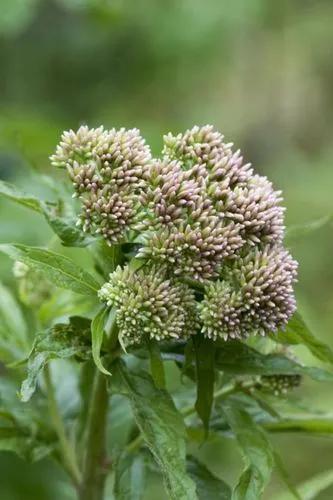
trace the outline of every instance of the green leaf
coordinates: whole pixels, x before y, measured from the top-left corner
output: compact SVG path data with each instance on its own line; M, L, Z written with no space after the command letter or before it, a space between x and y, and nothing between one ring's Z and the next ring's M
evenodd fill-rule
M11 363L23 358L28 354L30 347L30 343L28 338L27 327L21 310L10 290L0 283L0 358L3 363Z
M129 264L129 269L133 272L134 272L140 269L146 264L146 260L141 258L135 258L137 257L133 258L132 258Z
M299 494L297 490L293 484L292 484L289 473L282 460L280 456L277 452L278 451L274 450L274 458L276 467L280 476L280 477L286 486L289 491L289 498L292 500L296 499L299 500L303 500L303 499Z
M119 375L123 391L129 397L136 422L141 432L144 441L152 453L162 472L170 500L196 500L195 485L186 472L186 447L185 443L186 433L183 419L174 404L170 396L166 391L157 388L149 374L142 372L130 372L123 364L118 362L115 366L116 371Z
M46 407L40 404L38 400L23 407L21 402L17 396L17 381L12 379L12 374L8 372L1 375L0 380L0 450L14 452L24 459L33 462L39 460L49 454L53 449L55 443L53 431L48 426L48 412Z
M117 266L123 263L124 256L122 254L120 245L112 245L111 247L102 239L94 242L89 248L90 251L93 256L95 262L95 266L97 270L104 278L106 281L109 277L109 274L115 270Z
M274 453L263 429L255 423L251 416L247 413L235 402L229 398L223 405L222 410L229 425L233 432L242 451L246 468L240 477L239 481L233 492L233 499L242 500L259 500L263 493L265 487L269 481L274 463Z
M218 478L193 456L187 456L187 469L188 473L196 484L197 495L199 500L231 500L231 489L229 485L220 479Z
M145 458L141 453L137 454L122 454L116 462L115 467L114 497L118 500L143 500L146 479Z
M308 375L315 380L322 381L333 381L333 374L325 370L315 367L307 367L303 366L281 354L269 354L265 355L243 343L238 341L229 341L222 344L217 348L215 364L217 368L223 371L234 375L239 374L257 375L292 374Z
M88 246L94 239L88 236L80 229L76 225L76 220L70 217L66 217L58 215L59 208L56 203L42 201L31 195L26 194L15 186L9 183L0 180L0 194L14 202L43 215L52 229L58 236L61 240L64 246Z
M55 289L50 299L43 303L38 312L38 319L43 327L49 327L52 323L74 314L85 315L90 313L96 306L96 298L91 295L82 295L75 293L70 290L59 289Z
M308 480L302 483L297 487L302 500L315 500L321 492L330 487L333 483L333 469L317 474ZM293 500L292 494L287 493L284 493L274 496L272 500Z
M52 451L52 447L42 443L39 443L30 433L28 429L23 429L19 427L0 426L0 451L10 451L16 453L21 458L31 462L37 461L48 455Z
M333 215L328 215L320 218L316 220L303 224L295 225L287 228L286 235L287 242L295 240L301 237L306 236L322 228L331 224L333 220Z
M304 321L299 313L295 313L287 325L285 331L280 331L276 334L272 334L271 338L277 342L288 345L295 345L299 344L304 345L308 348L313 355L322 361L326 362L333 363L333 352L329 347L314 336Z
M161 389L165 389L166 383L165 376L164 367L159 347L158 343L154 340L149 339L147 342L150 358L150 366L152 377L154 381L157 388Z
M72 357L76 357L82 360L89 359L91 351L89 346L90 332L90 321L84 318L72 317L68 324L56 324L46 331L38 334L35 339L33 347L29 356L27 370L28 374L27 378L23 381L21 388L21 400L26 403L35 392L39 375L41 374L45 366L50 360L58 358L64 359Z
M38 213L43 213L43 209L39 200L33 196L26 194L12 184L0 180L0 194L8 199L17 203Z
M104 327L106 319L106 314L108 310L107 308L103 307L97 314L92 321L91 326L92 353L93 359L98 369L103 373L107 375L112 375L109 371L105 369L103 365L100 357L100 353L103 341L104 333Z
M27 402L32 396L36 389L38 377L42 371L46 364L51 358L48 352L40 352L30 358L28 364L28 374L27 378L23 381L20 393L22 402Z
M61 217L56 214L54 209L50 209L47 205L43 204L42 205L44 208L44 215L47 221L52 229L57 235L61 241L64 246L73 247L84 247L91 244L94 240L94 238L86 235L81 229L76 226L76 219L69 217Z
M34 247L18 244L0 244L0 251L6 254L12 259L21 261L34 268L38 269L48 279L57 286L61 288L69 289L77 293L85 295L95 295L97 291L100 287L97 281L87 272L78 266L69 258L42 248Z
M232 500L259 500L262 496L262 477L258 471L256 467L249 466L244 470L239 479L238 483L234 489L232 496Z
M204 425L207 437L209 428L209 424L213 403L213 398L215 378L215 343L211 340L198 335L194 339L194 343L196 358L197 399L195 404L195 408Z

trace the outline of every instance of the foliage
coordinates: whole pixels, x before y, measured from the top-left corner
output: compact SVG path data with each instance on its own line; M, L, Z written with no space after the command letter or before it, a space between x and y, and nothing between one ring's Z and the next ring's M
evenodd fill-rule
M143 500L149 474L160 474L169 499L226 499L252 500L261 498L275 468L280 473L291 496L298 498L306 488L308 498L331 483L331 472L315 478L297 491L269 438L271 432L299 432L311 434L333 434L332 416L303 411L301 416L289 395L303 379L332 382L333 352L312 333L298 312L285 324L294 309L292 297L289 309L284 309L274 297L290 298L294 265L286 253L263 251L256 238L268 236L256 222L251 228L257 234L251 247L246 224L239 231L246 242L231 264L208 266L207 276L199 264L192 277L186 255L183 260L155 261L142 250L154 231L159 232L161 223L153 212L158 204L155 197L165 195L170 177L163 178L165 164L156 163L156 171L143 174L140 184L149 178L153 186L146 194L150 200L143 213L151 223L141 239L142 217L119 234L114 224L104 243L95 227L105 227L99 213L90 237L71 219L49 212L53 202L42 201L2 182L0 191L3 196L45 218L64 248L72 247L72 257L49 249L13 243L1 243L0 251L38 274L25 276L49 287L50 294L41 294L40 299L20 304L13 292L1 285L1 303L0 352L5 372L0 388L0 449L15 452L24 459L35 461L49 455L62 466L81 500L101 500L106 476L112 475L115 498ZM206 443L213 437L226 436L235 440L244 463L235 485L229 485L225 477L219 477L198 457L197 442ZM117 155L112 178L105 179L98 196L117 196L116 184L140 175L137 171L117 170L123 158L118 149L129 154L127 140L139 147L128 161L136 162L142 153L146 163L148 154L135 134L128 137L123 130L119 137L115 132ZM131 404L130 431L119 437L123 445L111 447L107 437L114 424L113 400L119 402L118 411L122 414L125 399ZM245 322L246 334L236 335L224 317L207 312L214 334L206 334L199 312L206 306L216 312L227 296L230 317ZM60 363L71 368L77 400L68 413L60 394L67 381L60 378L56 386L54 373ZM75 155L70 157L70 174L78 187L88 185L73 170L80 155L86 155L84 161L92 161L84 139L83 145L71 136ZM168 137L165 147L175 155L186 155L186 163L197 150L185 135L179 145L179 137ZM328 366L306 366L297 360L292 350L295 345L306 347L314 357ZM177 369L184 382L177 394L170 390L167 374L170 363ZM279 233L280 215L273 195L272 228ZM183 200L197 188L185 176L182 180ZM168 212L177 218L182 214L192 223L195 217L182 211L183 202ZM123 198L112 221L123 221L127 199ZM79 250L90 256L87 265L74 257ZM211 280L213 304L205 294L207 279ZM88 183L98 184L94 168L87 173ZM145 194L132 185L133 195L145 203ZM64 193L57 206L70 206L69 200ZM228 295L235 284L239 284L240 296ZM228 153L230 169L238 159ZM265 285L270 279L274 286L267 292ZM21 382L20 401L14 396ZM259 301L270 292L272 301ZM131 342L125 342L125 332L130 332ZM253 306L253 296L262 306ZM260 339L250 333L266 334ZM272 309L277 318L270 322ZM267 209L266 199L259 211ZM209 246L208 234L201 228ZM130 210L141 212L134 204ZM248 166L241 173L248 176ZM99 299L106 303L99 309ZM89 208L83 217L90 218ZM112 191L108 191L108 182L112 183ZM280 273L280 257L284 267Z

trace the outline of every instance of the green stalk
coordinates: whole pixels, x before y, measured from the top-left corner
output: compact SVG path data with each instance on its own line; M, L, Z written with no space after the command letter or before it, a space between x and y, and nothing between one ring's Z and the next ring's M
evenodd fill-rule
M85 452L83 464L83 470L82 481L79 490L79 500L103 500L105 481L107 472L106 441L106 427L108 403L108 397L106 377L96 368L90 403L85 444Z
M44 371L44 376L46 387L48 400L49 410L53 425L59 440L59 444L65 467L72 479L75 486L78 488L81 478L80 472L77 463L76 455L73 447L67 437L62 417L61 417L55 395L55 392L51 377L49 366L47 364Z
M305 418L288 418L275 422L264 422L261 424L267 431L272 432L298 432L310 434L320 434L322 435L333 434L333 419L322 418L312 417L314 418L309 417Z

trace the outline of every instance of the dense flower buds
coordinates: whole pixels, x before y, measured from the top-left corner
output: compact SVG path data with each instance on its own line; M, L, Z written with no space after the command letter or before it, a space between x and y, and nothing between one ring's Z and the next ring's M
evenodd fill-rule
M123 269L119 268L111 274L109 282L105 283L99 292L99 298L110 306L117 306L117 322L122 340L127 344L140 343L145 337L158 340L184 337L196 333L196 305L193 292L184 285L165 278L163 272L152 269L134 272L127 267Z
M284 327L296 308L293 290L297 265L283 247L284 225L281 192L275 190L267 178L254 173L250 164L244 162L239 150L233 151L231 143L225 143L223 136L210 125L201 128L196 126L182 134L165 136L161 159L153 159L148 148L137 130L112 130L80 128L77 132L65 132L52 160L53 164L67 168L76 194L80 198L82 209L79 220L84 230L103 236L108 243L136 242L137 256L145 260L146 273L117 270L100 292L100 298L118 307L117 321L123 336L130 342L137 342L145 332L155 339L186 336L189 332L188 317L192 317L186 304L192 302L190 309L193 313L194 297L188 286L179 283L194 283L203 291L197 294L195 303L202 331L210 338L245 338L251 334L266 334ZM164 296L164 304L155 301L155 294Z
M199 305L203 326L203 330L207 336L214 339L218 337L229 338L245 338L251 334L256 333L263 335L268 332L274 332L283 327L296 309L296 305L293 293L293 284L295 280L297 267L296 263L285 249L278 247L266 247L262 250L251 250L246 255L235 260L225 272L223 281L217 281L209 285L206 289L204 299Z
M287 374L282 374L280 375L267 375L261 376L257 387L265 391L273 393L276 396L281 396L286 394L290 391L297 388L301 385L302 379L301 375L297 374L293 375Z
M135 227L138 221L139 209L139 195L143 186L142 177L147 164L151 159L150 149L145 143L137 129L130 130L120 129L104 130L102 126L94 130L82 125L76 133L72 131L64 132L62 139L51 159L53 166L66 167L73 184L76 196L80 198L82 205L82 209L78 222L82 226L84 231L88 231L94 234L101 234L108 244L117 243L126 239L126 233Z

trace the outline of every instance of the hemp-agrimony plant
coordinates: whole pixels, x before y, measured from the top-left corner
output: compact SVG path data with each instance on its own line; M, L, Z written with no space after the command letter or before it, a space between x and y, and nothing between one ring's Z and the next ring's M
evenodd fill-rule
M51 160L53 166L64 170L64 188L54 181L57 200L43 202L1 181L0 192L6 197L43 215L57 237L43 248L14 244L0 244L0 249L14 260L14 275L17 281L18 304L9 290L2 286L1 360L8 365L6 377L13 393L7 401L1 387L0 448L13 450L26 459L37 460L49 455L64 468L79 498L87 500L145 498L147 476L153 471L160 473L169 499L260 499L275 466L293 495L300 498L269 439L269 432L332 432L333 422L299 414L293 393L306 375L318 380L332 380L331 372L300 364L289 346L304 344L319 360L333 363L333 353L312 336L296 309L293 287L297 276L297 265L284 244L284 210L281 195L265 177L258 175L212 126L196 127L179 135L166 134L161 155L155 158L138 130L79 127L78 131L64 132ZM199 445L222 436L236 438L245 464L236 485L230 486L224 478L224 463L219 464L220 478L197 459ZM50 248L61 243L65 247L82 247L78 257L71 258ZM14 397L18 378L23 379L19 400ZM177 390L169 394L170 376ZM22 313L21 305L31 310L28 316ZM63 393L70 386L66 407ZM71 183L74 201L67 195ZM88 256L80 263L84 251Z

